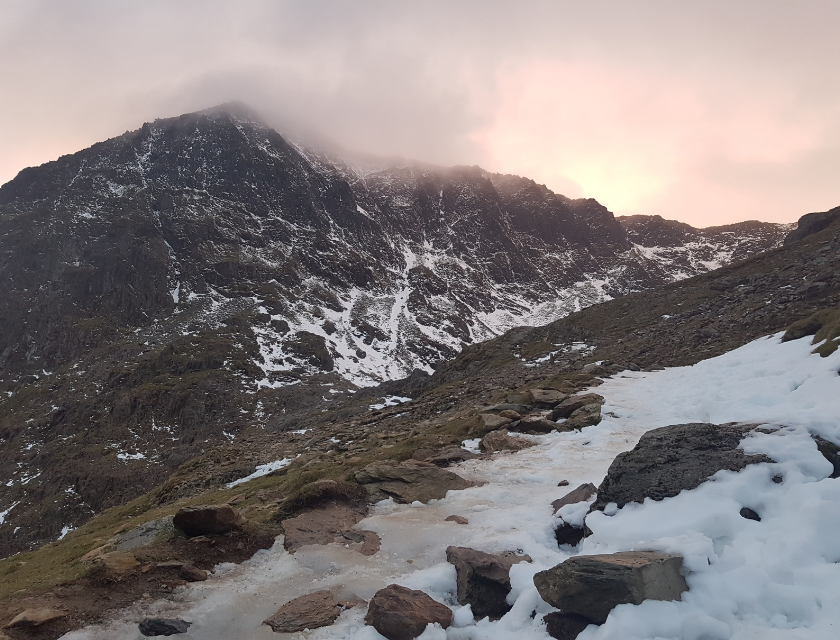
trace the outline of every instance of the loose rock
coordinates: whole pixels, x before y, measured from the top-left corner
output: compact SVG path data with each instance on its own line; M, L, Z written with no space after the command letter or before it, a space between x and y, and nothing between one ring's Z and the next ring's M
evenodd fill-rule
M161 619L155 618L153 619L146 619L139 623L139 629L142 635L147 636L170 636L187 632L192 623L177 619Z
M639 551L591 556L575 556L548 570L536 573L534 583L543 600L567 613L575 613L590 619L597 624L604 624L609 613L616 605L629 603L638 605L646 599L663 600L676 600L688 588L682 573L682 557L653 551Z
M206 505L208 506L188 507L180 509L176 514L173 520L174 525L190 537L211 534L224 534L237 528L242 520L240 513L228 505Z
M569 418L573 412L585 406L594 404L603 405L605 399L598 394L591 393L580 395L572 396L567 399L555 407L550 414L550 419L555 421L561 418Z
M490 431L498 429L514 421L510 418L504 417L498 414L488 413L482 413L481 418L485 431Z
M334 623L339 616L342 610L329 590L320 590L294 599L286 603L273 615L262 623L270 626L274 632L291 633L328 626Z
M551 408L567 399L569 395L554 389L530 389L529 394L533 400L534 405L542 407Z
M558 428L558 424L541 416L529 416L521 419L518 424L511 424L508 430L533 434L544 434L552 432Z
M140 562L131 554L124 552L112 552L100 556L97 560L103 564L110 572L120 575L126 575L133 572L136 568L140 566Z
M66 617L66 613L55 609L47 608L34 608L25 610L19 614L8 623L4 628L17 628L38 627L42 625L61 618Z
M533 446L533 443L523 438L515 438L510 436L507 431L495 431L486 435L481 441L479 446L482 451L492 452L503 451L518 451Z
M506 598L511 589L509 573L512 565L521 561L531 561L529 556L518 556L512 553L498 554L491 554L464 547L449 546L446 551L447 561L455 566L457 575L457 598L460 605L470 605L475 618L488 617L493 620L498 619L511 609L511 605L507 604Z
M749 464L772 461L765 455L746 455L738 446L755 426L732 423L718 425L695 423L658 428L645 433L633 450L619 454L612 463L604 480L598 489L598 497L591 509L600 510L613 501L620 507L632 502L642 502L648 497L657 500L678 495L681 491L694 489L720 470L740 471Z
M469 521L465 518L461 516L457 515L450 515L444 519L444 521L455 522L456 524L463 525L469 524Z
M558 545L567 545L576 546L585 536L585 530L582 526L577 526L567 523L561 519L561 522L555 530L555 535Z
M370 602L365 622L389 640L411 640L422 634L428 624L439 623L444 630L451 625L453 614L449 608L437 602L423 592L392 584L376 593Z
M601 404L588 404L574 411L566 421L562 425L566 430L579 429L589 426L597 425L601 420Z
M472 483L454 473L440 468L428 462L409 460L399 464L387 462L374 463L357 472L355 479L366 487L372 501L378 501L391 497L398 503L410 503L416 501L427 503L431 500L444 498L448 491L465 489L471 487Z
M761 519L758 513L752 509L747 507L742 507L739 512L739 515L744 518L760 522Z

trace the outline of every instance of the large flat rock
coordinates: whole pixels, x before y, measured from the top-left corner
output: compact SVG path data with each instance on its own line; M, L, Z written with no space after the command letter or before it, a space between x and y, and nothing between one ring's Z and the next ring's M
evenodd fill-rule
M574 613L584 617L597 624L604 624L611 609L620 604L640 604L645 600L677 600L688 587L681 572L683 559L679 556L650 551L636 551L592 556L575 556L548 570L535 574L534 583L543 600L567 613Z
M294 599L286 603L273 615L262 623L271 627L273 631L283 633L292 633L332 625L341 613L341 608L335 601L332 594L329 590L319 590Z

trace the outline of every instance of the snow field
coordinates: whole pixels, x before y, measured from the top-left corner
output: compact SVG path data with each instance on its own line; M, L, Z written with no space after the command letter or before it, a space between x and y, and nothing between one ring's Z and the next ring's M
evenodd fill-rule
M530 438L539 444L525 451L465 462L452 469L465 477L486 483L423 506L379 503L356 528L376 531L383 538L381 552L368 558L337 545L306 547L290 557L279 543L239 566L221 566L209 581L188 586L174 602L139 603L110 625L68 633L69 639L140 638L135 621L147 615L180 616L194 623L185 639L276 638L261 622L289 599L325 587L369 599L378 589L393 582L424 591L454 609L456 622L449 629L427 628L422 640L548 639L541 616L553 609L541 600L533 584L533 574L561 562L574 553L608 553L625 550L654 549L683 554L690 588L679 602L648 601L639 606L619 605L601 627L589 626L579 640L664 638L692 640L837 638L840 619L840 480L827 479L832 467L818 452L809 431L838 441L840 351L825 359L811 354L810 338L781 344L778 334L690 367L621 374L596 389L606 398L602 423L573 433L556 433ZM644 432L667 424L745 421L787 426L748 437L743 443L747 453L766 453L779 462L753 465L738 473L718 472L710 482L672 498L590 514L586 521L594 533L578 549L557 549L550 502L584 482L600 483L615 455L633 447ZM490 552L513 550L529 554L534 562L516 564L511 571L511 611L498 622L474 621L468 607L459 607L454 599L455 571L444 559L447 545L467 546ZM347 609L333 626L290 636L294 638L380 640L381 636L363 624L364 608ZM574 504L561 512L570 520L581 520L587 509ZM761 522L744 519L738 513L744 505L761 514ZM468 526L442 521L453 513L469 518ZM556 487L561 478L569 481L569 487Z

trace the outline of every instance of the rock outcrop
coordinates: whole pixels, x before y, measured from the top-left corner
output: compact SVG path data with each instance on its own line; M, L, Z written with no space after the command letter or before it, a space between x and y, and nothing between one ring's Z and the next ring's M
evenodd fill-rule
M702 423L693 423L659 428L646 432L632 450L620 454L615 458L598 490L598 497L591 509L602 510L611 502L620 507L632 502L643 502L645 498L659 500L678 495L681 491L694 489L720 470L738 471L750 464L773 461L765 455L747 455L739 448L740 442L757 426L732 423L717 425Z
M591 556L575 556L548 570L535 574L534 583L543 600L567 613L579 614L597 624L603 624L614 607L620 604L640 604L646 599L663 600L677 600L688 588L682 573L682 557L651 551L637 551Z
M422 591L410 589L396 584L392 584L376 593L370 602L365 622L389 640L412 640L424 632L428 625L437 623L444 629L448 628L452 621L453 613L449 608L433 599Z
M457 578L457 599L460 605L471 605L472 614L477 618L488 617L492 620L498 619L507 613L512 607L505 600L511 589L510 576L510 568L517 562L532 560L527 556L520 556L510 552L499 554L491 554L469 548L451 546L446 549L447 561L455 566Z

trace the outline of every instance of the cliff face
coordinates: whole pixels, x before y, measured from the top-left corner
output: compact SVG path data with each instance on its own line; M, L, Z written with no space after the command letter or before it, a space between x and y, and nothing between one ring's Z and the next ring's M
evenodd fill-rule
M684 229L679 223L618 219L594 200L570 200L524 178L491 174L476 167L438 168L407 164L364 170L292 145L243 108L235 105L158 121L37 168L26 169L0 189L0 484L0 513L11 508L0 527L0 556L49 540L94 513L144 492L212 443L238 438L255 429L290 430L296 414L329 405L333 393L404 376L455 356L464 345L484 340L515 326L544 324L593 303L695 274L779 244L787 228L759 223L716 231ZM246 460L230 474L235 478L252 463Z

